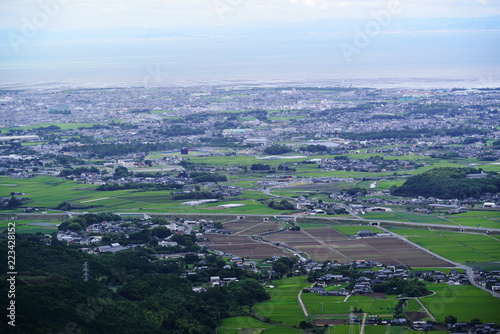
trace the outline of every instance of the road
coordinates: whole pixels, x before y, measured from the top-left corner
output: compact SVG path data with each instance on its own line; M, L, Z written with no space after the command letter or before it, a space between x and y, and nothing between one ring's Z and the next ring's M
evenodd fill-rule
M301 307L306 318L308 317L308 312L305 306L305 305L302 300L301 297L303 290L304 289L301 289L298 295L298 300ZM311 286L311 289L314 285L314 282Z
M350 262L354 261L353 260L353 259L339 252L325 242L312 235L305 229L301 229L301 232L322 245L327 248L334 252L340 256L346 259Z
M351 213L355 218L341 217L321 217L329 220L339 220L355 222L357 221L364 222L372 222L385 223L399 225L403 225L423 227L429 227L438 229L443 228L461 230L472 232L482 232L491 231L500 232L500 228L493 228L475 227L459 225L432 224L426 223L419 223L402 221L384 220L370 219L366 219L358 215ZM297 218L304 218L312 217L303 215ZM318 215L313 217L318 218Z
M394 233L380 226L377 227L385 233L389 233L393 236L419 249L444 261L451 263L457 267L465 270L468 278L471 283L477 287L489 293L495 297L500 298L500 294L491 290L487 289L475 282L474 278L474 274L473 269L469 267L460 263L452 261L433 252L428 249L421 246L411 241L404 237Z
M465 231L493 231L500 232L500 229L494 228L480 228L464 226L458 226L437 224L419 223L397 221L379 220L372 219L368 220L352 212L346 207L346 208L354 218L340 217L322 217L323 219L332 220L342 220L354 222L358 221L365 223L369 221L375 222L401 225L416 226L420 227L445 228L463 229ZM471 267L450 260L435 253L417 244L410 241L406 238L393 233L385 228L378 226L379 229L396 237L413 246L438 258L453 264L457 267L465 270L468 278L471 283L477 287L489 293L496 298L500 298L500 294L496 292L487 289L474 281L474 273ZM175 215L175 213L152 213L142 212L137 214L160 215ZM204 213L203 216L228 216L228 214L222 213L216 213L212 214ZM66 213L56 214L48 213L43 215L47 217L54 216L60 216ZM346 258L346 256L334 250L326 244L324 242L318 241L325 246ZM33 214L17 213L14 215L18 217L33 215ZM179 215L188 216L197 216L201 214L180 213ZM269 217L269 215L250 214L252 216L261 217ZM311 216L300 215L296 217L306 218ZM70 213L76 215L84 214L83 213ZM270 195L275 197L288 198L274 195ZM115 213L119 215L124 213ZM318 216L314 216L314 218L319 218ZM270 191L270 187L266 190ZM235 214L234 216L240 216Z
M413 298L417 300L417 301L425 312L426 312L431 319L432 321L437 322L436 318L434 317L420 300L419 298Z
M360 330L360 334L364 334L365 325L366 323L367 313L363 313L363 317L361 326Z
M277 198L281 198L291 200L295 200L294 198L283 196L276 195L271 193L271 190L274 189L279 188L283 188L283 186L279 185L281 186L273 186L265 188L262 189L262 192L267 195L273 197Z

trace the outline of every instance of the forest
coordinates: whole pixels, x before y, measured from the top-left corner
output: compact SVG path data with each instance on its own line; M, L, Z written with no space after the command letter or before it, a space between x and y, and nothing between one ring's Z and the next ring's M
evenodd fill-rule
M500 191L500 178L493 172L488 173L488 176L484 178L467 178L467 174L480 174L481 170L468 167L459 168L447 167L443 167L430 170L418 175L408 178L406 182L399 187L395 186L391 187L391 194L398 196L413 196L434 197L446 199L465 199L471 197L478 198L487 193L495 193Z
M267 293L251 274L237 268L223 269L224 261L212 255L205 256L205 261L210 269L201 275L197 274L189 279L179 277L187 268L187 262L199 260L197 255L181 259L159 261L145 249L129 250L117 253L89 254L64 246L53 235L52 245L44 245L43 235L17 235L17 269L15 298L16 308L16 320L15 333L179 333L199 334L210 333L219 325L222 318L237 315L250 315L250 305L270 298ZM220 287L207 287L205 292L195 292L192 288L194 281L208 282L210 275L225 277L237 277L239 281ZM88 263L89 279L85 281L82 274L84 261ZM1 291L9 291L7 279L1 279ZM2 305L7 305L7 293L0 297ZM6 322L2 322L0 331L7 333ZM7 240L0 240L2 249L7 249ZM3 272L7 272L6 261L2 265Z

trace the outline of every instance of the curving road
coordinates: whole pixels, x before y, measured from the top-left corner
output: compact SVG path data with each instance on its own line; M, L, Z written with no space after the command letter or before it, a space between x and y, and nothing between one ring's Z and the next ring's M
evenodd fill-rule
M500 294L491 290L487 289L475 282L474 277L474 272L470 267L457 262L452 261L433 252L428 249L421 246L411 241L404 237L394 233L380 226L377 226L378 228L386 233L390 233L393 236L427 253L447 262L451 263L457 267L465 270L468 278L471 283L475 286L489 293L495 297L500 298Z

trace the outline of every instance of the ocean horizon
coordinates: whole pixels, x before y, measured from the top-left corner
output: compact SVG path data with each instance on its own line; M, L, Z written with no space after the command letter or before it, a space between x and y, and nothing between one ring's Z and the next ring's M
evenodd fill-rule
M90 39L86 40L32 40L16 52L4 39L0 44L0 89L19 89L117 87L219 86L348 86L383 88L451 88L455 87L472 88L500 87L500 33L496 31L463 31L431 32L395 33L385 32L364 40L352 33L308 33L288 35L255 36L250 35L183 37Z

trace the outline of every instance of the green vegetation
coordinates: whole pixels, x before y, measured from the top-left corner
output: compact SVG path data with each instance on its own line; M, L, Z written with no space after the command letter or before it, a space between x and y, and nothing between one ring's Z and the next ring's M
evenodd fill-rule
M469 134L475 134L479 131L477 129L466 127L456 127L458 128L444 129L437 129L425 128L414 130L386 130L374 132L354 133L350 132L343 133L339 135L340 137L353 140L370 140L383 139L396 138L400 139L415 138L420 138L424 135L429 137L438 135L447 136L461 136Z
M496 261L500 260L500 241L485 235L454 232L436 231L436 235L429 235L426 233L418 234L418 236L409 236L408 239L432 251L453 261L464 263L468 263ZM416 231L412 231L409 233L421 233ZM403 229L403 233L407 233Z
M421 282L416 279L406 280L401 279L403 278L391 278L389 281L381 283L375 284L371 287L374 292L382 292L397 295L401 295L407 297L418 297L428 295L429 293L424 283Z
M365 312L371 315L392 314L398 300L391 297L384 298L380 297L360 296L351 296L344 302L346 296L321 296L315 293L303 293L302 298L309 312L314 315L327 315L334 319L347 319L351 310L355 310L361 313Z
M249 316L239 316L241 317L237 317L227 318L222 320L221 327L232 328L272 328L273 326L260 321L256 319Z
M294 151L289 147L281 145L274 145L269 147L264 150L264 154L275 155L280 155L288 153Z
M0 196L9 196L14 191L24 193L32 199L21 207L28 206L44 208L54 208L63 202L69 203L74 211L83 210L89 212L108 212L112 211L125 212L138 212L142 211L151 212L203 213L222 213L213 209L218 205L232 203L245 204L244 207L224 209L224 213L273 214L284 212L270 208L257 200L270 198L260 192L245 192L244 199L229 199L225 201L220 201L216 204L212 203L195 206L182 206L183 199L176 200L172 199L172 190L142 192L137 189L126 189L103 191L96 191L98 186L87 184L83 185L69 179L43 176L33 178L17 179L13 183L10 178L0 176Z
M435 295L419 299L434 316L439 321L444 322L446 315L454 315L460 322L464 321L469 322L474 318L478 318L483 322L500 322L500 313L497 312L500 307L500 299L493 297L489 293L479 289L471 285L449 285L445 283L431 283L428 288L436 293Z
M391 190L392 194L400 196L415 196L434 197L450 199L454 198L463 199L471 197L477 198L486 193L495 193L500 191L500 178L494 178L490 176L485 178L475 179L466 178L466 174L478 174L482 171L472 168L437 168L409 178L400 188L393 186Z
M161 263L144 249L132 250L115 253L92 255L59 245L53 236L51 246L47 246L41 237L24 238L18 234L16 241L16 249L19 255L16 259L17 278L16 283L20 288L16 290L16 306L16 330L23 333L57 332L70 323L82 333L94 333L98 332L119 333L209 333L214 331L225 317L249 315L249 309L254 303L269 300L269 295L256 280L247 278L245 271L231 272L241 280L223 287L209 288L203 293L193 292L191 280L179 278L179 274L186 270L186 264L183 259ZM87 261L90 268L90 278L88 282L84 282L81 275L84 261ZM8 291L8 282L3 279L0 285L4 291ZM0 328L3 332L8 333L6 322L1 322ZM1 247L7 250L7 240L3 238L0 242ZM211 265L218 259L214 257L205 259ZM223 274L218 268L211 274ZM6 263L1 269L6 271ZM1 300L6 300L7 293Z
M346 235L357 235L358 232L362 230L369 230L376 233L380 233L382 231L377 228L373 226L368 226L362 225L364 226L352 225L337 225L333 226L333 228L342 233Z
M306 277L294 277L271 282L274 288L265 288L271 298L269 301L257 304L254 307L258 315L278 323L282 323L291 326L296 325L298 327L301 321L305 321L305 317L299 304L297 297L302 288L310 285L307 281Z

